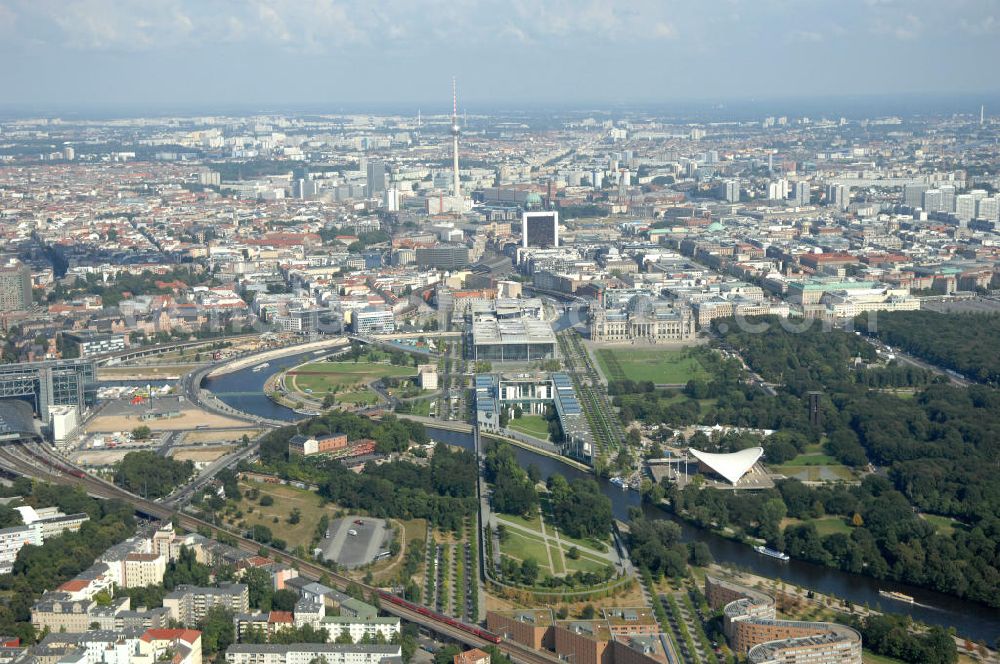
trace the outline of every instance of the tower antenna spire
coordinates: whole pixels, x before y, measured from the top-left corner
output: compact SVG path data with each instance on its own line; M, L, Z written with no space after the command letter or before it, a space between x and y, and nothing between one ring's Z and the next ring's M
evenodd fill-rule
M453 78L453 112L451 130L453 141L453 191L455 212L456 216L460 216L462 211L462 201L459 168L459 142L460 128L457 113L457 88L455 76Z

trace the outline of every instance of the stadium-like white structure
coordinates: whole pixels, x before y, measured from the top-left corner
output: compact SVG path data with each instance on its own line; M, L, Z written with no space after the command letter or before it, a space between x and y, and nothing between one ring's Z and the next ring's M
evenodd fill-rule
M738 482L757 462L763 455L764 451L762 447L751 447L732 453L709 453L690 448L690 452L699 462L724 478L735 486Z

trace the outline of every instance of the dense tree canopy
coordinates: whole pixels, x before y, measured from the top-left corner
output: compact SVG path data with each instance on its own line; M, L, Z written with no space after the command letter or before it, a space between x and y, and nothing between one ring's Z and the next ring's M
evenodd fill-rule
M539 501L534 482L517 460L512 447L508 444L500 441L494 441L489 444L485 451L484 470L484 478L493 485L493 508L499 512L517 515L531 515L537 510Z
M311 436L326 436L334 434L345 434L351 442L365 437L375 440L377 451L384 453L405 451L411 442L425 444L430 440L422 423L397 418L392 415L385 415L380 422L369 418L339 410L331 410L322 415L290 427L285 427L270 433L261 440L260 459L267 464L278 466L288 461L288 441L296 434Z
M1000 454L1000 391L984 386L960 388L928 378L924 373L887 373L897 365L876 364L874 350L863 338L837 330L824 330L818 325L800 332L785 331L775 320L763 320L771 324L767 334L753 334L734 325L722 333L723 342L738 351L751 368L778 389L775 397L743 383L736 387L716 375L708 384L717 401L711 415L717 422L779 430L764 443L768 462L784 460L807 442L825 438L826 451L848 465L865 468L870 460L877 472L865 476L860 486L810 488L794 480L780 482L775 490L734 495L690 489L670 492L674 508L703 525L726 524L763 539L793 556L881 578L895 578L1000 607L1000 476L994 471ZM851 525L851 532L819 535L811 523L796 523L780 530L785 515L801 520L835 514ZM809 424L806 392L820 390L822 418L818 426ZM953 532L939 531L917 511L954 517L959 520ZM733 450L754 442L741 434L710 441L717 449ZM879 389L891 374L890 386L916 385L916 396L909 400Z
M955 641L948 632L939 626L931 626L926 633L915 634L911 631L907 616L890 614L870 615L862 620L856 620L853 626L861 632L864 646L876 653L899 659L914 664L953 664L959 660Z
M960 373L971 379L995 385L1000 384L1000 314L971 313L967 314L943 314L927 310L898 312L879 312L875 315L864 314L856 321L859 328L875 336L890 345L900 347L905 351L940 366Z
M30 607L46 589L53 589L90 566L96 558L108 548L132 535L135 529L132 507L117 501L103 501L91 498L82 490L36 483L21 479L14 484L16 492L25 497L25 502L36 507L56 506L65 513L86 513L91 517L78 532L66 532L56 537L48 538L42 546L24 546L19 553L10 574L0 576L0 589L7 598L0 606L0 631L18 636L27 643L33 643L36 636L31 624Z
M169 495L176 487L190 478L194 471L194 464L190 461L180 462L168 457L163 457L152 451L128 452L116 466L114 477L115 483L133 493L147 498L154 499Z
M596 481L587 479L579 479L569 482L561 475L553 474L548 481L552 517L557 526L572 537L585 538L606 539L612 528L611 500L604 495Z

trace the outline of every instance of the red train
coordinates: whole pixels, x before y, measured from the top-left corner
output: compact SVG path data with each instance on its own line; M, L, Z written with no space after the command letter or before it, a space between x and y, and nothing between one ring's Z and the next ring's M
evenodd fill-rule
M86 477L85 473L78 469L70 467L60 463L53 462L52 459L44 457L25 446L21 447L30 456L58 472L80 478Z
M436 612L424 606L407 601L396 595L383 591L377 591L380 600L402 606L419 614L472 634L494 644L499 644L502 640L500 636L477 626L467 624L456 619Z

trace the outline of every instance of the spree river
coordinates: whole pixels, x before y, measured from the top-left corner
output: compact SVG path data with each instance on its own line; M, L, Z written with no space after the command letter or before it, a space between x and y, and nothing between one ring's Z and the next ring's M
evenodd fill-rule
M959 635L993 645L1000 636L1000 611L929 590L854 574L797 560L784 562L758 554L748 546L695 527L654 506L643 504L637 491L623 491L603 478L598 480L603 492L610 498L615 518L627 521L629 508L636 507L642 509L647 518L661 518L673 520L679 525L684 541L701 541L707 544L717 562L736 566L756 574L845 599L859 605L867 605L888 612L907 614L922 622L956 628ZM275 359L266 370L254 373L250 368L206 380L202 385L232 407L259 416L292 422L302 417L290 409L276 404L263 394L263 385L268 377L283 368L289 368L314 357L312 352ZM517 456L522 466L535 465L543 478L558 473L570 480L594 476L549 457L515 446ZM474 445L472 435L428 426L428 433L437 441L472 449ZM900 591L915 598L914 606L879 596L879 589Z

